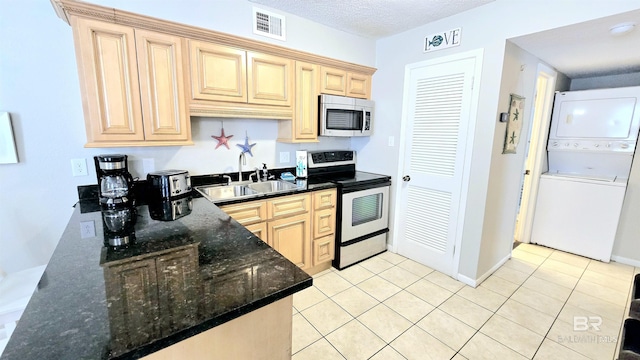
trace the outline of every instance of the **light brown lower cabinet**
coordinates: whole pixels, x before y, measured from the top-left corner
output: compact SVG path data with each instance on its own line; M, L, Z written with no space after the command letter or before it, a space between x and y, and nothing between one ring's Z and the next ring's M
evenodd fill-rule
M277 251L299 267L304 270L312 267L311 256L310 219L309 213L302 214L271 221L267 222L269 244Z
M268 243L267 226L267 222L261 222L259 223L251 224L246 226L247 229L252 232L255 236Z
M334 256L334 239L336 215L336 189L329 189L306 193L279 197L266 200L252 201L231 205L224 206L220 208L244 226L249 230L295 264L311 275L329 268Z
M334 235L330 235L324 237L313 240L313 264L316 265L332 261L334 258Z

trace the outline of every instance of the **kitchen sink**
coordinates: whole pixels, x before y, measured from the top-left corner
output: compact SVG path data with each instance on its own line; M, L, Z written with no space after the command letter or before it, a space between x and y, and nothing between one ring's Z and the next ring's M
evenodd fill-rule
M298 187L294 184L280 180L271 180L262 182L248 184L247 187L257 192L262 193L271 193L295 189Z
M290 190L294 189L298 186L294 184L280 180L271 180L269 181L255 183L251 182L234 183L227 185L215 185L197 186L194 188L204 196L204 197L213 202L230 199L248 198L254 196Z
M249 197L258 194L258 192L254 190L247 187L246 185L239 184L237 185L217 185L201 186L197 186L194 188L209 200L213 202L217 200L221 200L235 198L240 198Z

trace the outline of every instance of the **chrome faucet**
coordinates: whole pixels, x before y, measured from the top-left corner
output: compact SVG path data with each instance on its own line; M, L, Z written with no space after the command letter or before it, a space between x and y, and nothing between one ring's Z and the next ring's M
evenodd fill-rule
M246 165L246 156L244 152L241 152L239 158L239 164L238 177L240 182L243 181L242 178L242 165Z

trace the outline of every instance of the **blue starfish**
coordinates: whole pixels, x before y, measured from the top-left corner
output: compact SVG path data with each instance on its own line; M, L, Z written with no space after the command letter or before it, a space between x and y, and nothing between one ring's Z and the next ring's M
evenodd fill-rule
M253 155L251 151L251 148L256 145L256 143L250 144L249 143L248 137L249 136L245 137L245 142L243 145L239 144L235 144L242 149L242 153L247 153L253 157Z

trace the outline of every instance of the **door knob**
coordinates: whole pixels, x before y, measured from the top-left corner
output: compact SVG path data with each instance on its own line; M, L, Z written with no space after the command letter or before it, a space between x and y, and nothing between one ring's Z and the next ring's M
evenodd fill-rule
M411 180L410 176L408 175L406 175L402 177L403 181L408 182Z
M530 170L526 170L524 173L524 175L530 175Z

